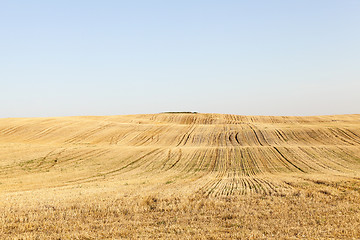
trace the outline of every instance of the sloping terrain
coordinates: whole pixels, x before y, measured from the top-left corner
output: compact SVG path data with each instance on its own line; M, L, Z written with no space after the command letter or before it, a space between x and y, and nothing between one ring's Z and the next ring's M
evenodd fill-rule
M168 183L164 188L171 188L178 184L177 189L217 196L221 195L242 194L254 192L267 194L277 192L289 187L279 176L300 177L315 173L336 176L357 176L360 165L360 115L308 117L251 117L231 115L207 114L158 114L156 115L145 115L102 117L32 118L24 119L1 119L0 124L0 179L2 191L27 190L48 187L64 186L83 183L120 180L125 181L144 181L157 184Z
M302 117L241 116L235 115L185 113L165 113L161 114L96 117L22 118L0 119L0 189L2 204L9 200L17 203L24 202L28 205L54 201L75 201L81 198L94 199L99 196L128 196L137 198L143 196L160 196L165 197L200 196L200 198L215 198L259 195L266 196L285 196L301 189L332 194L351 191L355 194L359 194L360 172L360 115L349 115Z

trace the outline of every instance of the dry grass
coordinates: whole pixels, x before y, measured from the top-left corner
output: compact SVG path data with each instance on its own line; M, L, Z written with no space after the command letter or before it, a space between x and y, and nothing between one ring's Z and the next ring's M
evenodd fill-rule
M117 239L121 238L208 239L280 239L299 238L322 239L360 239L360 170L360 115L304 117L252 117L231 115L183 113L179 114L163 113L165 114L101 117L35 118L24 119L0 119L0 239Z
M188 238L199 239L223 239L228 238L237 239L277 239L296 238L327 239L331 238L342 239L360 238L360 221L359 196L346 194L334 195L325 194L320 192L311 193L304 191L299 191L291 194L279 196L270 196L258 195L215 198L204 198L203 196L187 197L159 198L155 196L108 198L99 197L88 199L73 199L72 203L55 202L29 207L15 203L8 204L2 208L1 223L1 239L21 239L80 239L119 238L184 239Z

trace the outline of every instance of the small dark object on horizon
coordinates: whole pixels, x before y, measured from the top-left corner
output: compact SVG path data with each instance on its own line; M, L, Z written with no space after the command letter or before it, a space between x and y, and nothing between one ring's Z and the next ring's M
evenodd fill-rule
M167 114L196 114L199 112L186 112L188 111L180 112L182 111L178 112L176 111L174 112L170 111L168 112L162 112L160 113Z

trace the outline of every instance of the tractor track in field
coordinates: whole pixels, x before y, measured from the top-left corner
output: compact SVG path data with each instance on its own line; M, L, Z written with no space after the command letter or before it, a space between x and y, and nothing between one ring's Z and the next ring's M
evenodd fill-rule
M134 170L134 168L130 168L130 167L136 165L134 164L138 163L145 158L157 152L159 152L159 149L155 149L139 157L134 160L132 160L129 162L125 163L125 165L121 167L107 171L100 172L95 175L88 177L68 181L68 183L72 183L87 182L93 181L100 177L107 176L112 176Z
M358 115L303 117L286 117L242 116L227 114L162 113L149 115L98 117L71 117L63 119L0 119L0 149L1 173L12 172L11 177L15 179L21 169L29 175L33 174L46 178L45 172L59 173L60 169L65 169L64 174L68 174L66 180L62 180L62 174L58 175L59 181L56 186L63 184L68 185L91 182L143 177L152 181L165 181L164 187L186 187L197 193L215 197L256 193L268 195L281 192L281 189L288 189L293 187L285 177L297 179L313 174L347 175L357 177L360 173L360 119ZM9 175L3 174L0 178L1 182ZM18 159L22 151L25 157ZM12 153L19 148L19 154ZM76 170L79 174L71 175ZM42 149L37 154L36 149Z

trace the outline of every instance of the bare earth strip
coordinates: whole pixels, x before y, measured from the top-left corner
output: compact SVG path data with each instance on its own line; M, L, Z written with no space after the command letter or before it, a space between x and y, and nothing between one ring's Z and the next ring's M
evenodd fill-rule
M28 118L0 119L0 239L117 239L121 238L212 239L282 239L295 238L328 239L360 239L360 115L346 115L302 117L243 116L218 114L164 113L165 114L90 117Z

